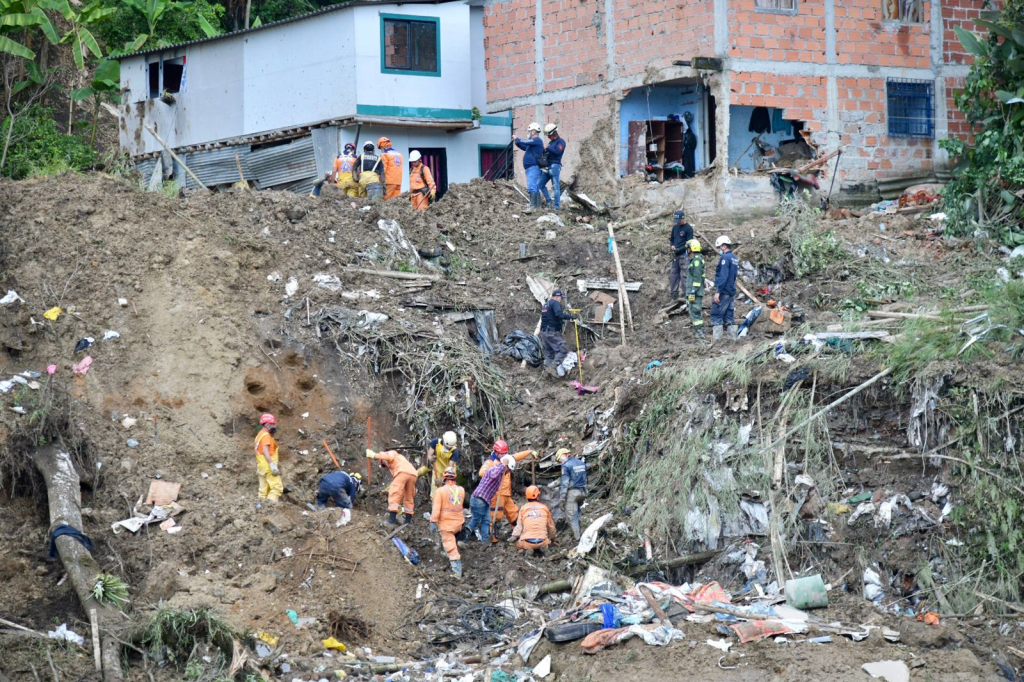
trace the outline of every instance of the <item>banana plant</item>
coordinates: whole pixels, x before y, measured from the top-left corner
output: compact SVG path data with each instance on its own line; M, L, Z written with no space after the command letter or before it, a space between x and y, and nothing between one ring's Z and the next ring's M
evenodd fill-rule
M58 35L53 23L44 10L58 10L61 1L66 4L67 0L0 0L0 53L6 53L28 60L34 59L36 55L32 49L18 40L27 29L37 27L53 45L59 42Z
M143 44L149 38L155 35L157 30L157 25L162 17L169 11L186 7L192 3L175 0L123 0L124 4L142 16L147 23L148 33L141 36Z

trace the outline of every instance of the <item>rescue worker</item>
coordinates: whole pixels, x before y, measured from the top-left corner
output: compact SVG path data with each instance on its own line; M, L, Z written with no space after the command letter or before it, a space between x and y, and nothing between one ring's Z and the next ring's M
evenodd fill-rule
M430 532L436 532L440 534L442 545L449 559L453 574L458 578L462 578L462 564L456 536L462 530L465 520L464 514L465 490L455 482L457 475L455 469L446 469L443 473L443 485L439 488L433 502L429 528Z
M388 517L386 523L389 527L400 524L396 517L399 511L404 512L404 524L410 524L413 518L414 501L417 476L417 472L414 466L402 455L395 451L389 451L377 453L370 449L366 449L366 458L379 460L382 467L387 467L393 478L388 490Z
M357 473L347 473L343 471L336 471L327 474L320 479L317 494L316 505L319 510L326 509L327 503L331 501L342 510L341 517L341 525L346 525L351 519L351 513L352 505L357 496L361 483L361 475Z
M276 432L276 417L272 414L266 413L261 416L259 423L261 428L255 438L254 447L257 463L259 486L258 496L260 500L265 500L272 503L277 503L284 491L283 484L278 466L279 456L279 447L273 436Z
M490 535L490 513L491 505L497 494L505 474L514 469L516 465L516 461L512 455L504 455L497 465L490 467L482 477L470 499L471 518L467 529L483 543L488 543Z
M403 168L403 156L393 148L390 140L383 136L378 139L377 144L383 164L385 189L384 199L386 200L397 197L401 192Z
M549 141L546 148L548 160L548 166L544 171L541 179L540 190L546 203L552 204L555 211L560 211L560 174L562 167L562 159L566 146L565 140L558 135L557 124L551 123L543 127ZM547 186L548 182L552 183L553 199L548 195Z
M423 162L419 151L415 150L410 153L409 162L410 162L409 181L412 207L417 210L425 210L436 199L436 186L430 170Z
M558 377L565 377L565 372L561 365L569 351L562 334L564 321L578 319L577 315L563 311L562 304L564 297L564 292L556 288L552 293L551 297L541 308L541 338L544 355L544 366L549 372L553 367Z
M736 341L737 326L734 321L734 300L736 288L735 283L738 270L738 262L731 250L731 238L726 235L721 235L716 239L715 246L721 256L716 267L714 284L715 292L710 313L710 317L713 331L712 343L720 341L723 335L723 326L728 327L728 338Z
M374 142L365 142L364 147L364 153L359 156L353 170L353 177L358 183L362 189L362 193L373 201L383 197L383 188L381 176L383 172L383 161L374 152Z
M496 532L496 525L499 518L503 516L508 522L510 527L514 527L518 517L519 510L512 497L511 478L511 472L506 472L502 479L497 493L491 506L492 541L497 543ZM497 465L507 456L511 456L517 463L532 455L537 455L533 450L526 450L510 455L507 443L503 440L499 440L494 443L490 456L483 463L478 475L483 478L488 470Z
M525 140L513 135L513 141L517 147L525 152L523 156L523 165L526 178L529 201L529 207L525 212L530 213L540 208L541 195L540 189L543 173L538 161L544 151L544 145L539 136L542 127L536 122L531 122L528 127L528 136Z
M365 189L353 178L353 172L358 161L355 144L350 142L345 144L343 154L338 155L334 162L332 179L339 189L343 190L345 194L351 197L366 197Z
M581 534L580 527L580 508L587 496L587 465L581 460L571 455L570 449L563 448L556 451L556 459L561 465L561 474L559 498L559 504L565 516L569 522L575 539L579 540Z
M455 471L460 458L460 451L457 445L457 435L451 431L446 431L440 439L435 438L430 441L426 450L426 459L431 468L431 497L433 498L435 492L443 483L443 474L449 470Z
M511 539L516 542L516 547L522 550L533 550L535 555L543 556L543 548L549 546L556 533L555 523L548 507L539 501L540 495L540 490L536 485L531 485L526 489L525 494L527 501L520 510L519 517Z
M684 274L687 268L687 244L693 237L693 228L685 219L685 211L679 210L674 213L674 218L670 241L673 256L669 276L670 294L669 303L677 300L680 296L679 288L685 278ZM688 290L682 294L688 296Z
M686 286L688 310L696 339L705 339L704 325L702 315L702 305L705 281L704 277L705 271L705 264L699 240L693 238L688 242L689 258L689 263Z

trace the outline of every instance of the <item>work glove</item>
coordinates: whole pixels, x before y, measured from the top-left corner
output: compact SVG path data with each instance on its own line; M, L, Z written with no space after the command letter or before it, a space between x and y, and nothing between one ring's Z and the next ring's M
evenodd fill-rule
M688 297L688 302L693 303L695 302L695 296L694 294L690 294Z
M431 190L430 192L430 196L431 200L437 199L436 198L436 190Z
M432 534L437 533L438 529L437 530L437 525L434 521L429 524L429 532Z
M370 459L374 459L375 457L375 452L368 448L366 450L366 457Z
M270 470L273 475L277 476L281 475L277 464L275 463L271 463L270 466Z

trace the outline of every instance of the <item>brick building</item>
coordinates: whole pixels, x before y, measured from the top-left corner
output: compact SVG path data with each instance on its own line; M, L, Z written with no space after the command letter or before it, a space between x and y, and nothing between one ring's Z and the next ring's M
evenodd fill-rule
M947 164L937 141L968 130L952 99L971 63L952 30L958 24L973 31L984 0L684 0L670 4L654 0L491 0L485 7L485 49L489 110L511 110L517 132L529 121L556 122L569 142L564 173L577 169L585 188L638 171L653 160L659 167L678 157L679 124L674 121L690 111L697 140L696 170L715 164L713 203L720 208L731 204L730 191L757 175L739 173L767 167L775 155L788 151L820 154L840 147L843 151L836 185L851 188L880 179L927 174Z

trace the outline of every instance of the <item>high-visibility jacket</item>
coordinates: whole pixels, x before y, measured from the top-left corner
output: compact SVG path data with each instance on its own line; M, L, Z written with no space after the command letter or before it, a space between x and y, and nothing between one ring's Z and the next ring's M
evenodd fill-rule
M416 468L402 455L395 451L389 451L385 452L377 453L375 458L385 464L393 477L403 473L411 474L414 478L417 474Z
M341 176L347 174L351 175L352 172L357 162L357 157L350 154L345 154L337 156L333 163L333 168L336 178L340 179Z
M553 518L547 506L538 501L529 501L521 507L516 527L513 533L513 537L529 540L544 539L552 539L555 535L556 530Z
M433 450L435 457L433 464L433 475L436 480L440 481L444 472L453 461L456 465L459 462L460 456L459 448L446 449L441 439L435 439L430 442L430 446Z
M254 449L256 457L261 460L263 459L263 446L268 445L272 462L277 463L278 459L279 447L276 441L270 433L262 428L255 438L254 443Z
M425 164L420 163L418 167L410 168L409 175L409 185L411 193L420 190L427 189L428 193L436 191L436 186L430 170Z
M511 496L511 472L507 471L503 477L501 483L497 492L497 496ZM482 478L487 471L494 466L500 464L500 458L496 459L488 458L483 464L479 472L479 477ZM513 456L517 462L527 457L531 454L530 450L515 453Z
M452 483L439 487L434 498L430 521L437 524L440 531L458 532L463 526L465 519L464 513L465 489Z
M397 150L390 148L382 152L380 156L383 162L384 170L384 180L385 184L394 185L401 185L403 172L403 157Z

